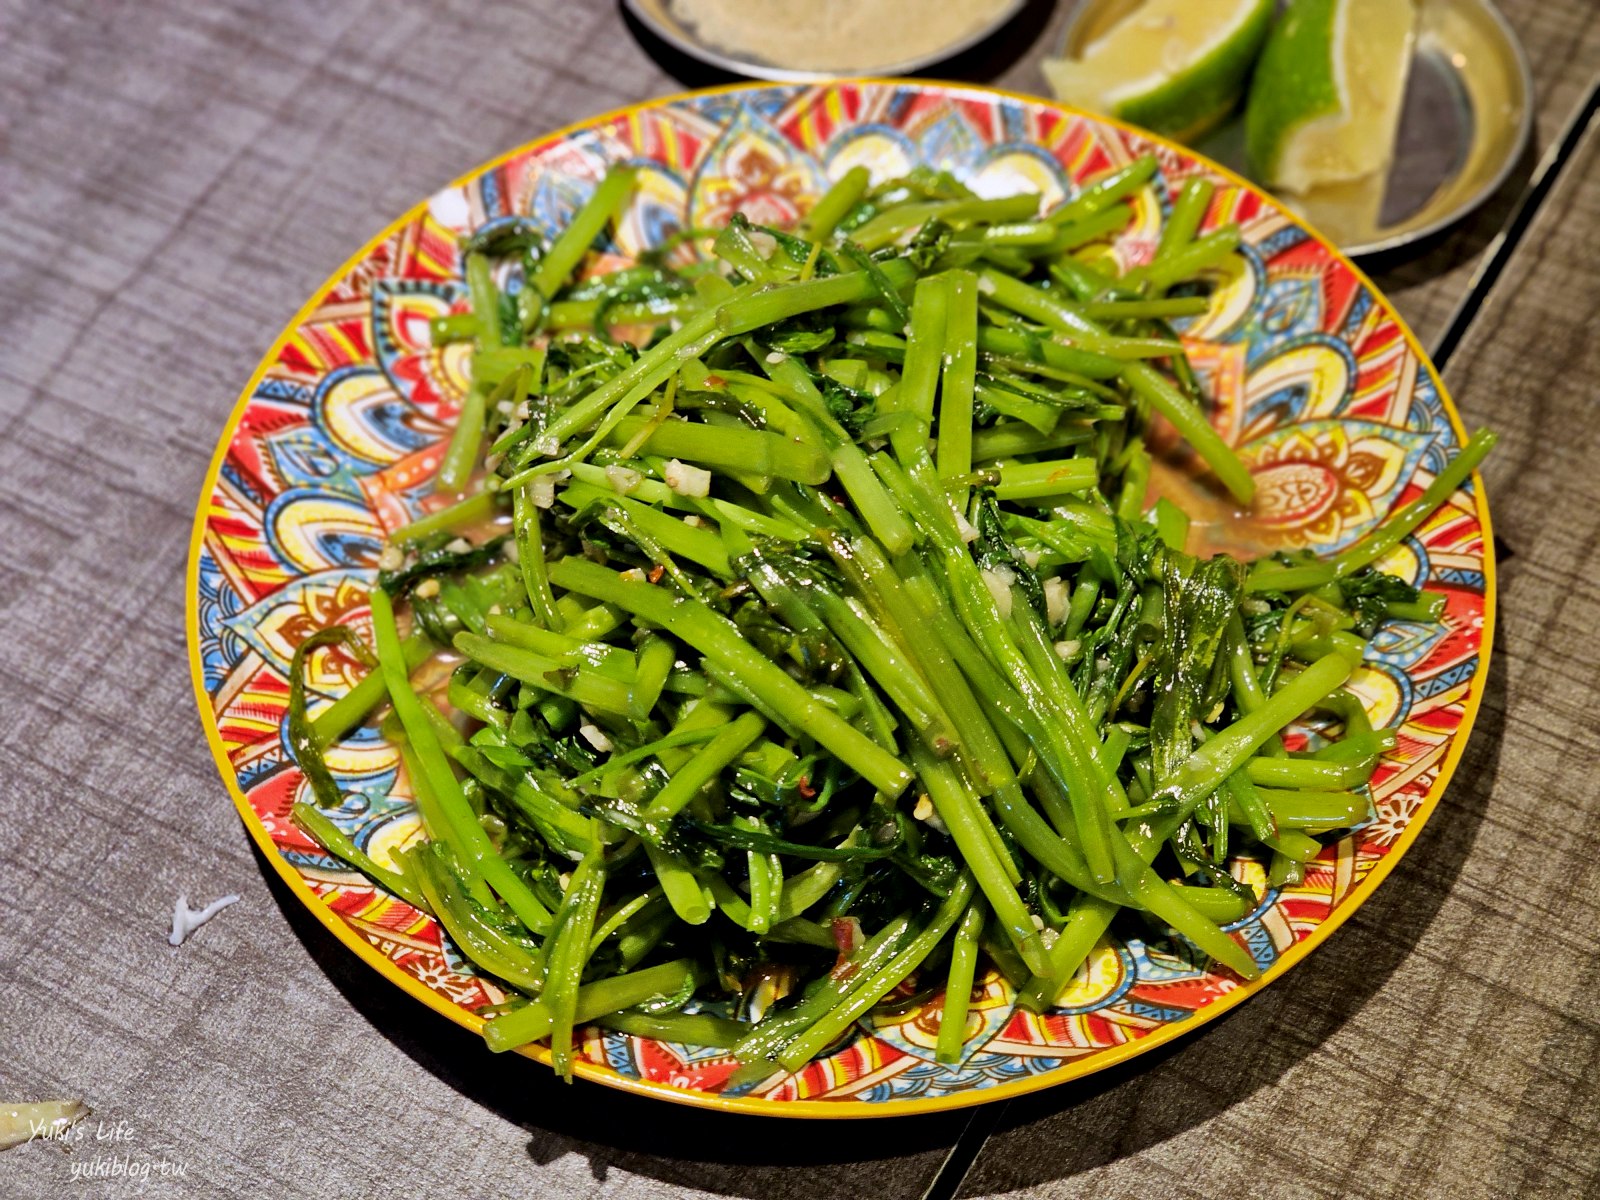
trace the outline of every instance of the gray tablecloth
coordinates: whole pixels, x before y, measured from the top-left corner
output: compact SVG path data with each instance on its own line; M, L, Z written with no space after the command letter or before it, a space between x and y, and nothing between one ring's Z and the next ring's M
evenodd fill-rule
M0 1101L81 1096L97 1111L70 1146L28 1145L0 1156L0 1196L586 1196L911 1197L930 1185L969 1117L833 1126L708 1116L553 1080L531 1064L498 1058L352 961L256 861L209 758L194 711L181 622L190 521L207 460L234 396L282 323L329 270L395 213L481 160L554 125L680 85L640 48L612 4L344 3L0 2L0 678ZM1516 293L1494 312L1512 342L1502 363L1487 344L1457 381L1469 414L1509 425L1508 449L1490 471L1491 495L1510 550L1501 647L1479 733L1446 804L1392 883L1309 963L1201 1036L1098 1079L1010 1107L967 1180L948 1172L935 1187L981 1194L1254 1196L1595 1194L1597 1184L1595 818L1596 548L1592 325L1583 324L1528 414L1502 411L1509 379L1566 309ZM1580 221L1548 258L1584 315L1596 305L1593 170L1576 184ZM163 936L178 892L198 902L235 890L243 899L179 949ZM1030 67L1005 46L955 64L966 74L1020 79ZM1056 13L1034 3L1016 37L1036 41ZM990 1130L980 1122L956 1156L965 1162ZM1592 501L1574 511L1569 484Z

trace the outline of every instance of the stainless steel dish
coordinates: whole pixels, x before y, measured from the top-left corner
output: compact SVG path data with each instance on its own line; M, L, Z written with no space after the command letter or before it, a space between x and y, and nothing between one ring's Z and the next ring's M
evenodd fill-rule
M1415 51L1392 165L1386 175L1300 194L1281 194L1282 199L1349 255L1369 255L1393 250L1434 234L1473 211L1501 187L1524 151L1532 134L1533 86L1527 55L1505 19L1490 0L1421 0ZM1082 0L1069 20L1060 52L1072 58L1136 7L1134 0ZM1198 151L1244 174L1242 122L1237 116L1195 144Z

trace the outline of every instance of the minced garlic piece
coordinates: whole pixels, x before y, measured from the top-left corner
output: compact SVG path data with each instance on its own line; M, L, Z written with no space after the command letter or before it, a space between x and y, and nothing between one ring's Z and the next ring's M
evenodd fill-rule
M664 481L675 492L683 496L702 498L709 495L712 476L710 471L687 464L672 458L665 465L663 472Z

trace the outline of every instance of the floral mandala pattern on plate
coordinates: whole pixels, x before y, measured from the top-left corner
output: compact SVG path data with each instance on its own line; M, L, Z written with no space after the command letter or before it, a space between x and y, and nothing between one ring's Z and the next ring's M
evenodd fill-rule
M1143 153L1155 151L1162 169L1132 200L1135 218L1110 251L1126 267L1149 261L1168 197L1187 177L1210 173L1218 184L1205 227L1238 222L1245 238L1238 264L1216 280L1212 308L1182 333L1217 402L1214 420L1256 474L1264 522L1286 546L1336 550L1421 491L1460 441L1446 398L1391 310L1342 259L1252 189L1174 146L1040 101L936 84L848 82L815 87L755 86L679 97L612 114L527 146L443 191L392 227L322 290L277 344L230 422L198 515L189 602L193 667L213 746L252 833L329 926L416 994L465 1023L505 994L457 953L432 920L332 861L286 818L307 787L283 745L289 657L307 630L332 620L364 628L366 590L385 534L438 505L428 488L466 382L462 353L430 344L428 318L465 306L456 235L514 215L558 228L612 161L639 165L640 184L602 264L741 211L765 223L799 218L829 180L860 164L881 180L923 164L952 171L984 195L1037 189L1051 204ZM862 1026L805 1069L739 1097L726 1092L734 1064L723 1054L589 1028L583 1038L581 1074L705 1105L778 1113L877 1115L979 1102L1085 1073L1154 1043L1256 991L1173 940L1101 943L1052 1012L1032 1014L997 974L978 980L961 1063L935 1063L936 1007ZM1376 819L1324 852L1297 887L1270 891L1259 863L1235 864L1262 900L1231 932L1267 970L1291 963L1359 903L1431 807L1476 708L1492 595L1484 513L1470 484L1380 564L1448 596L1442 626L1387 625L1353 684L1377 724L1397 731L1398 745L1373 778ZM421 832L393 750L370 730L329 748L330 764L350 793L335 819L380 862ZM333 646L312 656L307 681L317 706L342 693L359 669Z

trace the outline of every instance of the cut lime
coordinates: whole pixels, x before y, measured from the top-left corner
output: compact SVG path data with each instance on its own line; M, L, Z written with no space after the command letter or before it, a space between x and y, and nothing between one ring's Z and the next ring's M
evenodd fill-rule
M1246 153L1253 175L1267 186L1297 192L1372 175L1386 167L1392 156L1412 51L1416 14L1412 0L1293 0L1271 33L1251 85L1245 123Z
M1079 58L1045 61L1042 69L1053 91L1062 101L1119 118L1180 140L1191 140L1210 130L1229 114L1243 93L1250 69L1268 33L1275 0L1147 0L1084 48Z

